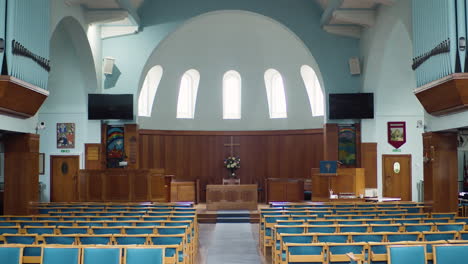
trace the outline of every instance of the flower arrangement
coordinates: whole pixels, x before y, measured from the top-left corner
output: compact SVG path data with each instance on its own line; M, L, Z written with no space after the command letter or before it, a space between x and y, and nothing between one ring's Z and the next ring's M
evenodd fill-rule
M229 156L231 157L227 157L224 161L224 166L231 172L231 176L235 177L234 171L240 168L240 158L238 157Z

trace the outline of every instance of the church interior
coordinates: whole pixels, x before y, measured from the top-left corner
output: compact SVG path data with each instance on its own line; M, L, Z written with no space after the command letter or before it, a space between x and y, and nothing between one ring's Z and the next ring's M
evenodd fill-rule
M1 264L115 263L208 264L252 263L273 264L330 263L465 263L468 258L468 67L466 40L468 33L468 0L197 0L0 0L0 245Z

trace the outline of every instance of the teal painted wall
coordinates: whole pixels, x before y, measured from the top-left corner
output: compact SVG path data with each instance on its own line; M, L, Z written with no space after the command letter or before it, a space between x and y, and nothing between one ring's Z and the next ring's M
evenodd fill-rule
M84 143L100 143L100 121L88 121L87 114L87 94L90 92L96 92L97 88L96 74L93 70L94 64L86 33L77 20L68 16L58 24L51 38L51 71L49 77L49 87L50 95L40 110L39 115L39 121L45 122L47 128L39 131L40 137L40 152L45 153L45 175L40 175L39 180L45 184L44 194L41 198L45 201L49 201L50 197L50 155L76 155L80 156L80 167L84 168ZM75 147L68 152L62 153L60 149L57 149L57 140L56 131L57 123L75 123Z
M104 93L137 93L145 77L145 69L149 69L148 59L157 46L172 33L187 21L197 16L210 12L222 10L237 10L253 12L270 18L282 24L300 38L315 59L321 71L326 92L357 92L360 88L360 77L349 75L348 62L349 57L359 55L359 40L341 37L324 32L320 27L320 19L322 11L313 1L302 0L288 1L277 0L271 1L264 0L250 1L245 0L235 1L220 0L222 1L204 0L195 2L176 0L174 1L147 1L140 9L140 13L143 29L140 33L133 35L107 39L103 41L103 57L107 56L116 58L116 65L119 77L112 76L114 82L110 87L104 79ZM258 85L264 85L262 80Z
M379 193L382 194L382 154L412 154L412 192L413 200L417 199L416 183L423 178L422 145L422 136L423 128L416 128L417 120L424 120L424 110L413 93L416 86L415 75L411 68L412 49L411 32L411 1L399 0L393 7L381 7L378 11L378 15L376 23L373 27L365 31L361 41L361 52L363 60L362 92L374 92L375 108L375 119L362 121L362 142L377 142L378 146L377 155L378 185ZM392 146L387 141L387 123L393 121L406 121L407 143L400 148L401 152L395 153Z

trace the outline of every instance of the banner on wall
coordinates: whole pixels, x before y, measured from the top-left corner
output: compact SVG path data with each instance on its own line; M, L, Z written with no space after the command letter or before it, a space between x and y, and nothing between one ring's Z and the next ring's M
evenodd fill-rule
M106 149L107 155L107 168L120 168L119 162L125 160L124 137L124 128L120 126L108 126L107 131Z
M404 122L389 122L387 123L388 143L397 149L399 148L406 143L406 123Z
M338 125L338 160L344 165L352 165L350 166L356 165L356 129L354 125Z

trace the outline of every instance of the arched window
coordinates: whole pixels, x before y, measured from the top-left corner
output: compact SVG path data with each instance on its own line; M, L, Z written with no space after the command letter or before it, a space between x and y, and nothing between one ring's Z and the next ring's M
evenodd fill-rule
M273 69L268 69L265 73L264 77L267 94L269 108L270 118L287 118L287 112L285 92L283 79L281 75L277 70Z
M159 64L150 69L146 76L142 87L140 92L138 108L138 115L143 116L150 117L155 96L160 82L163 74L163 69Z
M184 73L181 79L177 109L177 118L181 118L192 119L194 118L195 108L197 93L198 88L200 79L200 75L198 71L194 69L191 69Z
M241 119L241 77L239 73L232 70L225 73L223 77L223 119Z
M324 98L320 83L315 72L311 67L307 65L303 65L301 68L301 75L303 79L308 95L312 113L313 116L324 116Z

